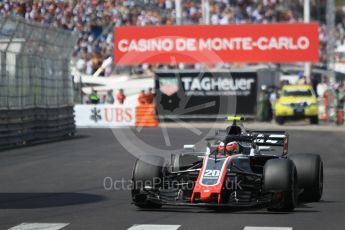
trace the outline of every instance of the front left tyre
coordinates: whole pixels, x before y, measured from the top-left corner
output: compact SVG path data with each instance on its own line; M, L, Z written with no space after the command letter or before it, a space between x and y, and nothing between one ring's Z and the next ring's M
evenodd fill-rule
M293 211L297 205L298 201L298 183L297 172L296 168L294 164L290 159L272 159L267 161L264 167L263 178L263 186L265 191L272 194L272 199L270 204L267 209L270 211Z

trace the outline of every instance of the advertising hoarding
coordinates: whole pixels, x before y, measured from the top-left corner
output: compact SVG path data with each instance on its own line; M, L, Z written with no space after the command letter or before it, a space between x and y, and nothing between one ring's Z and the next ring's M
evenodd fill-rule
M156 73L155 77L156 103L157 112L159 117L194 118L223 118L227 115L231 114L246 115L250 115L254 116L256 114L257 98L257 72L237 72L219 71L209 72L187 71L162 71Z
M306 23L292 23L290 24L254 24L232 25L201 25L167 26L125 27L119 27L115 28L114 37L114 57L115 64L142 64L146 63L153 64L200 63L243 62L249 63L270 62L284 63L289 62L319 62L319 25L316 23L304 24Z

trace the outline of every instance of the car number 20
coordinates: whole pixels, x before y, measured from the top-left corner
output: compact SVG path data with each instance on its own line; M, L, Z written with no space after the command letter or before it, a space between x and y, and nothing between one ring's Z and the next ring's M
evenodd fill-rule
M205 170L204 176L205 174L205 176L209 176L218 177L220 174L220 170Z

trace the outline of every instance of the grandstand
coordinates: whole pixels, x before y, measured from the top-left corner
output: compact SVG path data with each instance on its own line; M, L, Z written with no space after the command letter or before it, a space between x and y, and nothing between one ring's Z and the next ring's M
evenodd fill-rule
M113 52L113 27L133 25L139 26L156 25L171 25L176 23L175 0L120 0L112 1L96 0L68 1L38 0L27 0L13 1L5 0L0 3L0 13L20 16L27 20L62 28L68 30L79 32L79 38L73 54L74 58L74 64L79 71L88 75L93 75L102 64L103 60L111 56ZM303 0L288 1L276 0L209 0L209 6L210 24L216 25L254 23L303 22ZM321 23L320 38L320 65L324 65L327 60L326 45L327 38L325 22L326 1L311 1L311 19ZM202 0L182 0L182 24L202 24ZM345 16L345 9L341 4L337 4L336 19L337 26L335 34L337 47L344 45L345 33L343 20ZM109 63L105 68L104 74L109 77L115 71L120 71Z

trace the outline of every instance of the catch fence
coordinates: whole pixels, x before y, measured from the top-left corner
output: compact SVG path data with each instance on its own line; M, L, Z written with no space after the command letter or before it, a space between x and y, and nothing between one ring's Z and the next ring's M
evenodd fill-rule
M43 142L62 138L74 134L75 128L73 110L73 84L69 70L70 58L77 40L77 36L71 32L35 23L29 22L22 18L2 15L0 18L0 148L4 148L31 143Z

